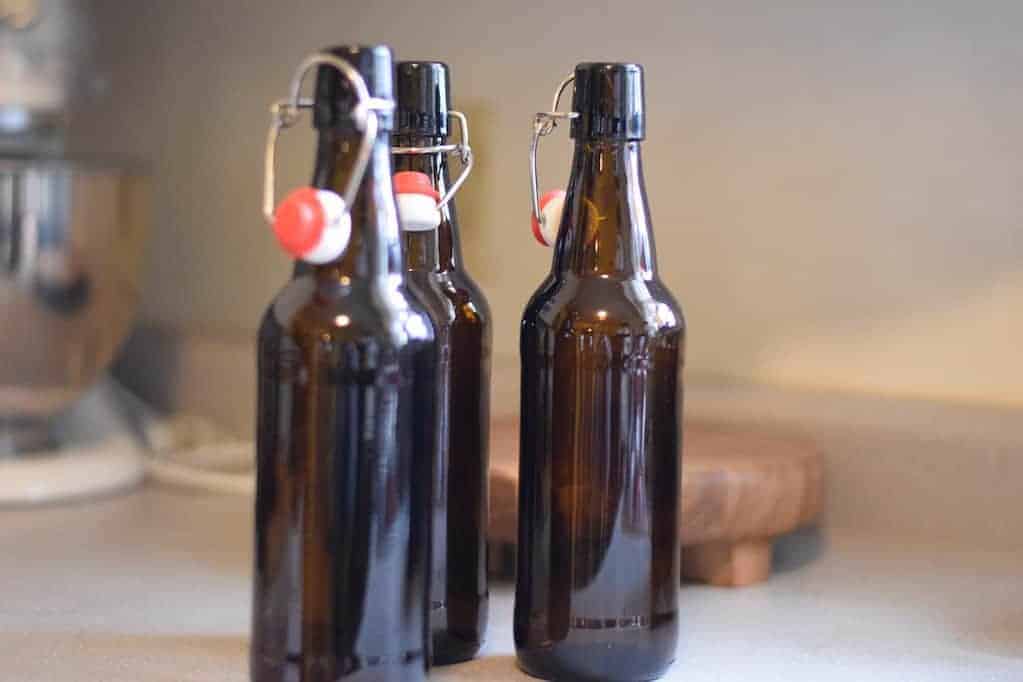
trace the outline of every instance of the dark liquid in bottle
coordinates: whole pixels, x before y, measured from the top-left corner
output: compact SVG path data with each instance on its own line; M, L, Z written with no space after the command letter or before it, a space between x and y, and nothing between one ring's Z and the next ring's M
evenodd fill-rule
M678 304L657 277L654 248L640 166L638 141L588 139L578 141L552 272L526 307L521 327L522 395L518 566L514 630L519 664L526 672L545 679L623 681L654 679L664 673L674 658L678 631L680 454L684 320Z
M445 664L472 659L482 646L488 613L487 550L486 538L489 417L489 386L491 335L489 307L481 291L462 266L455 210L452 201L442 211L442 220L437 232L405 233L405 250L409 281L431 310L441 348L438 382L444 395L440 400L442 439L434 480L433 519L433 564L431 574L431 623L434 663ZM414 170L428 174L442 196L449 185L447 160L444 155L396 155L395 170ZM443 138L397 135L394 144L401 146L429 146L447 143Z
M375 144L369 169L352 209L353 237L344 257L331 264L301 268L266 311L259 333L259 367L255 557L251 678L256 682L404 682L425 680L429 653L426 607L429 548L427 508L433 464L434 342L430 320L404 289L391 175L389 135L382 131ZM348 178L358 136L321 129L315 185L340 189Z

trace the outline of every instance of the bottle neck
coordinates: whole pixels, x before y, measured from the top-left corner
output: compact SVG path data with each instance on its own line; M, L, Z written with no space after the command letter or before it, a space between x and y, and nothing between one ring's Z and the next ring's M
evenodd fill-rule
M437 253L437 270L444 272L457 269L462 259L461 247L454 201L450 201L441 210L441 222L435 234ZM450 185L448 154L437 153L433 154L407 154L394 156L395 171L417 171L428 175L437 191L443 196L447 192ZM443 145L448 143L447 138L426 136L396 135L394 139L395 146L422 147Z
M405 267L408 271L419 272L439 272L437 230L422 230L420 231L403 231L403 251Z
M576 145L565 205L566 214L556 242L553 269L554 274L571 273L581 277L597 275L618 278L637 276L650 280L656 273L656 257L642 170L639 141L580 140Z
M314 272L359 279L366 279L402 273L402 266L397 211L393 193L390 136L388 132L379 132L373 145L366 171L350 209L352 229L349 245L339 260L311 268ZM332 190L343 195L354 166L361 140L360 134L328 130L320 131L313 182L314 187Z

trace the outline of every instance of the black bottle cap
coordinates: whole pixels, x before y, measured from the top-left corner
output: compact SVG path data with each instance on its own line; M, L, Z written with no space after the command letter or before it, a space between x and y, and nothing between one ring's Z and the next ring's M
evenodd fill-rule
M580 115L571 122L571 137L579 139L642 140L645 136L645 114L643 80L643 70L640 65L628 63L581 63L576 66L572 110Z
M437 137L447 137L449 133L449 120L448 112L451 106L449 68L445 63L424 61L405 61L398 64L396 70L397 111L396 122L396 133L400 135L417 135Z
M350 113L355 105L354 91L349 81L334 66L320 65L317 71L313 118L315 128L332 128L347 132L355 129ZM393 59L391 50L385 45L370 46L340 46L327 48L322 51L331 54L351 64L364 79L370 96L393 101ZM393 112L377 111L379 130L392 130L394 118Z

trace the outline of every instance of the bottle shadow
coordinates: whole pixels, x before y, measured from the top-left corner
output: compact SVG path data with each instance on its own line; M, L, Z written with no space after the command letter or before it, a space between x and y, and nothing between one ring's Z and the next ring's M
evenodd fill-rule
M824 532L819 526L807 526L778 537L774 540L771 566L772 574L782 574L797 571L814 562L826 551L828 543Z

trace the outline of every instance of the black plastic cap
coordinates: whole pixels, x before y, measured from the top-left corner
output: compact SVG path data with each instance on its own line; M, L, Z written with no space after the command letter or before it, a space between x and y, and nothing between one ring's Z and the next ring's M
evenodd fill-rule
M449 133L449 120L448 112L451 106L449 67L443 62L427 62L407 61L398 63L396 70L397 111L395 132L400 135L415 135L439 137L447 137Z
M355 103L354 92L349 81L336 69L327 65L318 66L314 104L313 121L315 128L333 128L343 131L354 130L354 125L350 115ZM386 45L371 46L340 46L328 48L322 51L336 56L352 65L364 79L370 96L393 101L393 59L391 50ZM377 112L380 130L392 130L394 117L392 112Z
M580 115L571 122L571 137L581 139L641 140L645 137L645 110L643 80L643 70L640 65L628 63L583 63L576 66L572 110Z

